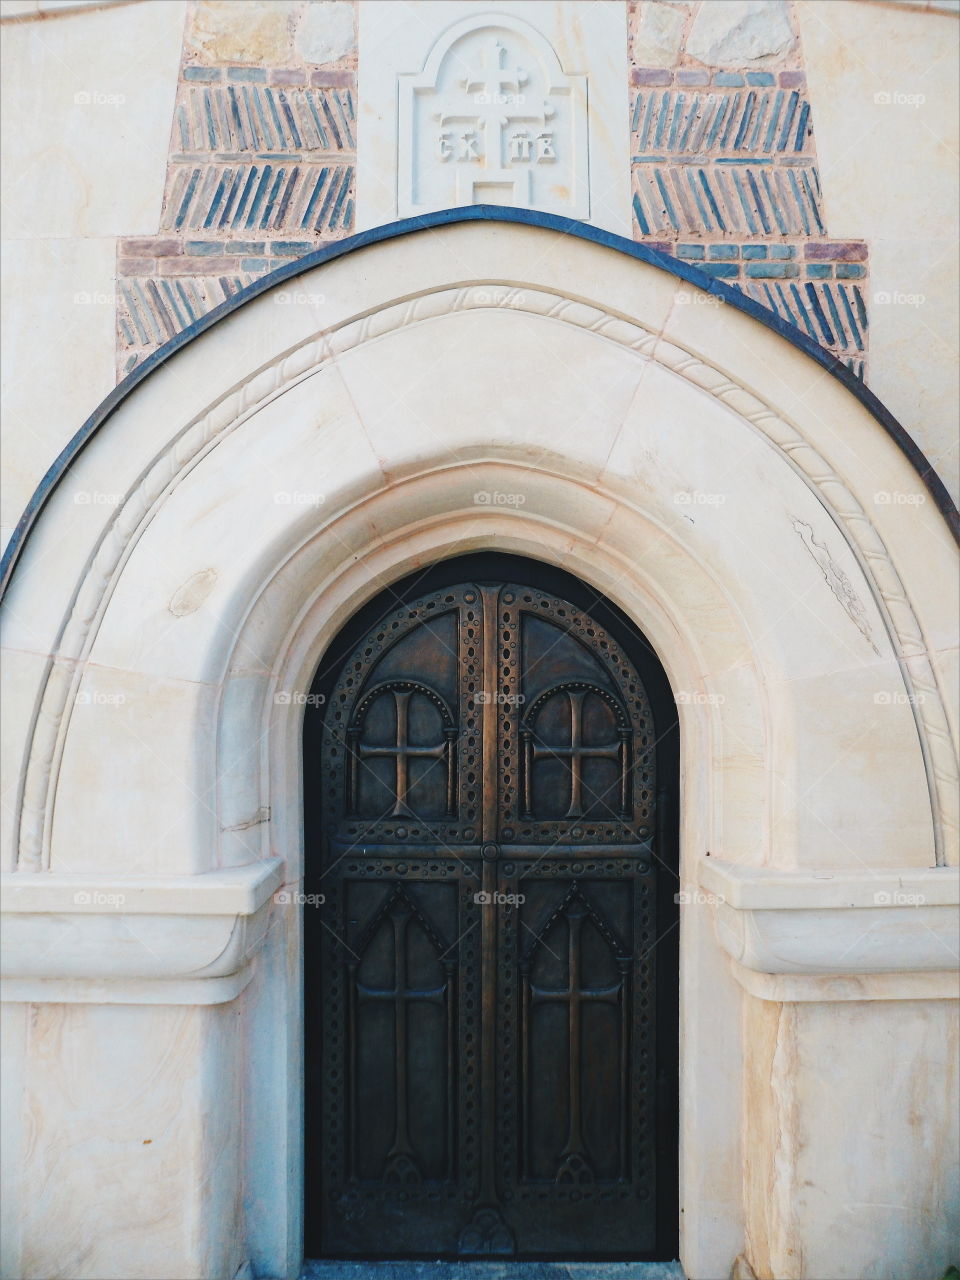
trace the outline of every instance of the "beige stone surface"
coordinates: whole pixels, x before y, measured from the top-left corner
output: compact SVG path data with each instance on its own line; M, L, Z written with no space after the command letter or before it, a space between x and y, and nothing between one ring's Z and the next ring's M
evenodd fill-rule
M7 175L3 236L12 239L130 236L155 234L159 219L185 10L183 0L150 0L146 3L75 12L50 21L15 22L5 29L2 52L4 93L3 143Z
M356 25L357 19L357 7L353 0L311 0L303 13L297 26L295 41L296 50L305 62L319 64L334 62L356 51L357 45Z
M870 247L870 386L920 444L957 500L959 491L956 406L958 182L957 20L946 13L910 11L893 6L818 0L796 5L810 93L828 226L831 236L867 239Z
M24 239L4 242L0 251L4 298L2 313L2 427L4 462L0 503L5 542L47 468L114 384L115 300L115 240L107 238L83 239ZM107 501L104 495L90 492L90 503Z
M707 66L723 68L761 67L784 56L795 43L785 0L722 0L722 3L710 2L701 4L693 21L687 42L687 53Z
M957 1126L932 1118L925 1099L932 1090L956 1113L956 1000L851 1003L781 1004L747 999L745 1028L754 1049L747 1072L747 1136L752 1154L744 1173L748 1207L747 1258L759 1278L836 1276L843 1280L941 1274L951 1263L958 1229L956 1194L951 1184L956 1166ZM905 1163L923 1151L916 1177L904 1177Z
M232 0L198 0L190 12L185 38L186 48L202 55L206 61L216 63L238 63L265 66L283 66L290 60L294 20L299 11L300 5L279 0L245 0L241 5Z
M685 10L658 3L652 3L648 1L640 8L640 20L631 42L631 50L634 63L640 67L673 67L678 59L686 18Z
M21 1275L26 1280L81 1273L104 1280L136 1280L165 1274L172 1280L191 1280L201 1274L233 1275L240 1262L238 1240L225 1249L212 1247L224 1224L236 1221L237 1192L229 1186L233 1171L228 1139L238 1120L227 1118L236 1090L236 1072L221 1054L220 1011L172 1006L163 1008L51 1004L39 1006L30 1022L28 1049L31 1067L20 1101L31 1131L25 1151ZM98 1202L112 1205L109 1220L90 1210L89 1189L96 1185ZM200 1213L184 1214L184 1200L194 1203Z

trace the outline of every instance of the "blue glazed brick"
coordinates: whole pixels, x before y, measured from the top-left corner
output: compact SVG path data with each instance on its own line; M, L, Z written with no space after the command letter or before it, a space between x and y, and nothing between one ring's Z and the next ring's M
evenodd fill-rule
M221 78L221 70L218 68L213 68L201 66L184 66L182 76L185 81L203 82L208 83L218 82Z
M281 256L300 256L309 252L316 246L313 242L289 241L275 241L272 245L272 251L274 255Z
M682 259L699 260L705 259L704 245L678 244L676 249L677 257Z
M833 272L832 264L826 263L815 263L807 265L807 278L819 279L832 278Z
M717 72L714 76L714 84L718 86L740 87L744 85L744 79L741 74L732 72Z
M224 251L230 254L248 255L262 255L265 251L265 242L241 241L230 240L224 247Z
M739 254L739 246L730 244L710 245L708 252L711 259L718 260L736 260Z
M241 259L240 268L244 271L256 272L272 270L277 264L268 258L254 257Z
M258 67L232 67L228 69L228 78L233 81L251 82L258 83L266 83L267 79L267 69Z
M767 259L767 246L763 245L743 245L742 255L744 259Z
M184 253L188 256L224 256L226 252L225 244L220 241L197 240L195 241L187 241L184 247Z
M776 263L748 263L746 267L746 275L751 278L776 278L780 279L796 277L799 273L799 267L796 263L778 262Z
M864 277L866 273L865 267L860 264L856 264L838 263L836 269L836 277L839 279L860 279Z
M779 244L770 245L770 252L769 256L774 259L791 259L795 257L795 246Z
M746 79L748 85L755 86L771 86L775 84L775 78L773 74L768 72L747 72Z
M700 268L704 273L716 278L725 279L736 279L739 275L739 264L735 263L706 263Z

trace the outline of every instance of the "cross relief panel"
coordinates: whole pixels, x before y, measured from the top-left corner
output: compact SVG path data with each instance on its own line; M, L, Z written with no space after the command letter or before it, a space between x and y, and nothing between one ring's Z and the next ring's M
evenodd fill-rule
M488 203L537 208L584 220L590 217L587 75L566 73L549 42L522 20L488 13L464 20L440 37L427 57L422 74L399 74L398 212L401 217L458 205Z

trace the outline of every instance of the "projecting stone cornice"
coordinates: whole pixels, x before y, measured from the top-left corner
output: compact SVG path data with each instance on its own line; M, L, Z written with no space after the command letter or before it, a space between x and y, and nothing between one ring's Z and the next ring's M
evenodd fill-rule
M1 877L3 1000L38 1002L212 1004L233 1000L251 979L251 961L266 936L271 896L282 880L280 861L273 861L192 876L151 877L13 873Z
M703 862L699 877L702 891L683 895L687 905L713 906L718 940L733 962L732 969L740 984L756 997L780 1001L957 998L960 983L957 966L960 949L960 873L957 868L796 872L741 866L713 858Z

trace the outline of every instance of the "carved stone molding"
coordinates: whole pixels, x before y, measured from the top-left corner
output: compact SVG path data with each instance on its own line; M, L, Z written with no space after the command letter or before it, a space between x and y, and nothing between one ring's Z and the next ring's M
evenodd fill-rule
M699 878L705 892L683 895L680 901L713 908L718 940L732 961L733 972L742 986L758 998L778 1001L955 998L959 994L956 968L960 952L960 872L954 867L832 873L796 873L740 866L711 857L700 864Z
M33 728L20 814L19 868L36 871L48 865L52 808L58 769L75 695L102 618L131 549L180 479L226 436L277 397L323 368L337 355L399 329L462 311L505 308L581 328L655 361L722 402L771 444L799 477L818 496L859 563L884 621L917 726L930 793L938 861L945 861L946 832L955 833L957 825L957 765L943 699L922 630L889 550L846 482L808 442L798 427L771 405L696 354L662 338L627 317L558 293L500 282L479 281L467 286L426 292L310 337L224 396L180 431L128 492L103 531L61 629L56 656L47 667L41 704Z
M265 938L272 895L282 881L281 863L274 861L189 877L158 878L16 873L0 876L3 925L2 932L3 1000L33 1002L212 1004L233 1000L251 979L250 962Z

